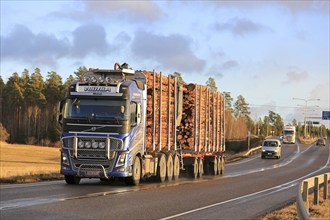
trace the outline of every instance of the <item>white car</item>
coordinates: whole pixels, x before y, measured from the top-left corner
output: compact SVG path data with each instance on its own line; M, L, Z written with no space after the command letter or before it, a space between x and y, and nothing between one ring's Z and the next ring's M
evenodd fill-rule
M262 148L261 158L263 159L267 157L275 158L279 159L281 156L281 142L279 140L275 139L267 139L263 141Z

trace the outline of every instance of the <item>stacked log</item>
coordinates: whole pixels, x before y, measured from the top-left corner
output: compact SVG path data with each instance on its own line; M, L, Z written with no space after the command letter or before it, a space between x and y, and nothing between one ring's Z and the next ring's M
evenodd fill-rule
M206 86L191 84L184 85L183 100L183 111L182 120L178 130L178 140L180 140L183 150L197 152L211 152L218 151L223 141L224 125L223 112L223 100L222 95L218 92L210 92L209 88Z
M175 101L174 103L175 95L175 80L170 76L164 76L155 72L149 72L145 71L144 73L146 77L147 83L147 106L146 129L146 147L148 151L173 150L175 141L174 134L174 117Z
M160 73L144 71L147 82L147 106L146 129L146 145L147 151L162 151L175 150L176 140L180 141L183 151L200 152L211 152L218 151L224 143L224 114L223 96L218 92L210 92L209 87L193 84L186 84L182 83L183 98L182 109L182 120L175 128L175 111L176 113L175 100L179 97L174 93L178 92L178 88L173 77L169 76L164 76Z

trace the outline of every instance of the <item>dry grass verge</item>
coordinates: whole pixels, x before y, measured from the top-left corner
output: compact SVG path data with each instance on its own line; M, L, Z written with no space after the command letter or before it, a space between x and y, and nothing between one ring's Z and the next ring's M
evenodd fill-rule
M58 148L45 147L28 145L10 144L4 142L0 142L0 183L31 182L41 180L55 179L62 178L59 174L60 166L60 153Z
M313 203L314 195L310 193L309 198L309 215L311 219L312 220L321 220L330 219L330 195L328 195L327 200L320 199L319 201L319 205L314 205ZM274 211L260 218L259 220L280 220L284 219L289 220L299 220L298 215L296 204L297 203L294 203L290 205ZM321 188L319 194L321 198L323 195L323 188ZM328 193L330 189L330 185L328 188Z

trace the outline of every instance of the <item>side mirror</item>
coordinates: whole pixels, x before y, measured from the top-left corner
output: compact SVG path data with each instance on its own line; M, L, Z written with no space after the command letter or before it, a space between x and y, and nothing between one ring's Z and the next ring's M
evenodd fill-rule
M63 108L65 101L66 100L61 100L63 101L58 102L57 114L56 118L58 123L61 125L62 125L63 116L62 113Z

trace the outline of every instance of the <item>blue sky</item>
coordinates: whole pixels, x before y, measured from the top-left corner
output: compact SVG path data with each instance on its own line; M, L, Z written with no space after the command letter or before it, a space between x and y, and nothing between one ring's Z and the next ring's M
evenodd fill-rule
M319 117L322 110L330 110L329 35L329 0L313 1L24 1L1 1L1 76L6 82L13 72L22 73L25 67L32 73L36 67L40 68L45 78L48 71L56 71L64 80L81 66L97 68L112 68L115 62L128 63L135 69L157 70L169 75L175 71L180 72L186 82L204 84L210 76L215 78L219 91L230 91L235 102L237 95L242 95L250 105L253 119L264 116L270 110L280 114L284 118L286 123L291 122L293 118L303 122L303 110L297 105L305 105L304 101L293 100L293 97L305 99L319 98L321 101L307 102L311 106L321 106L307 111L310 116ZM330 121L321 122L330 128Z

